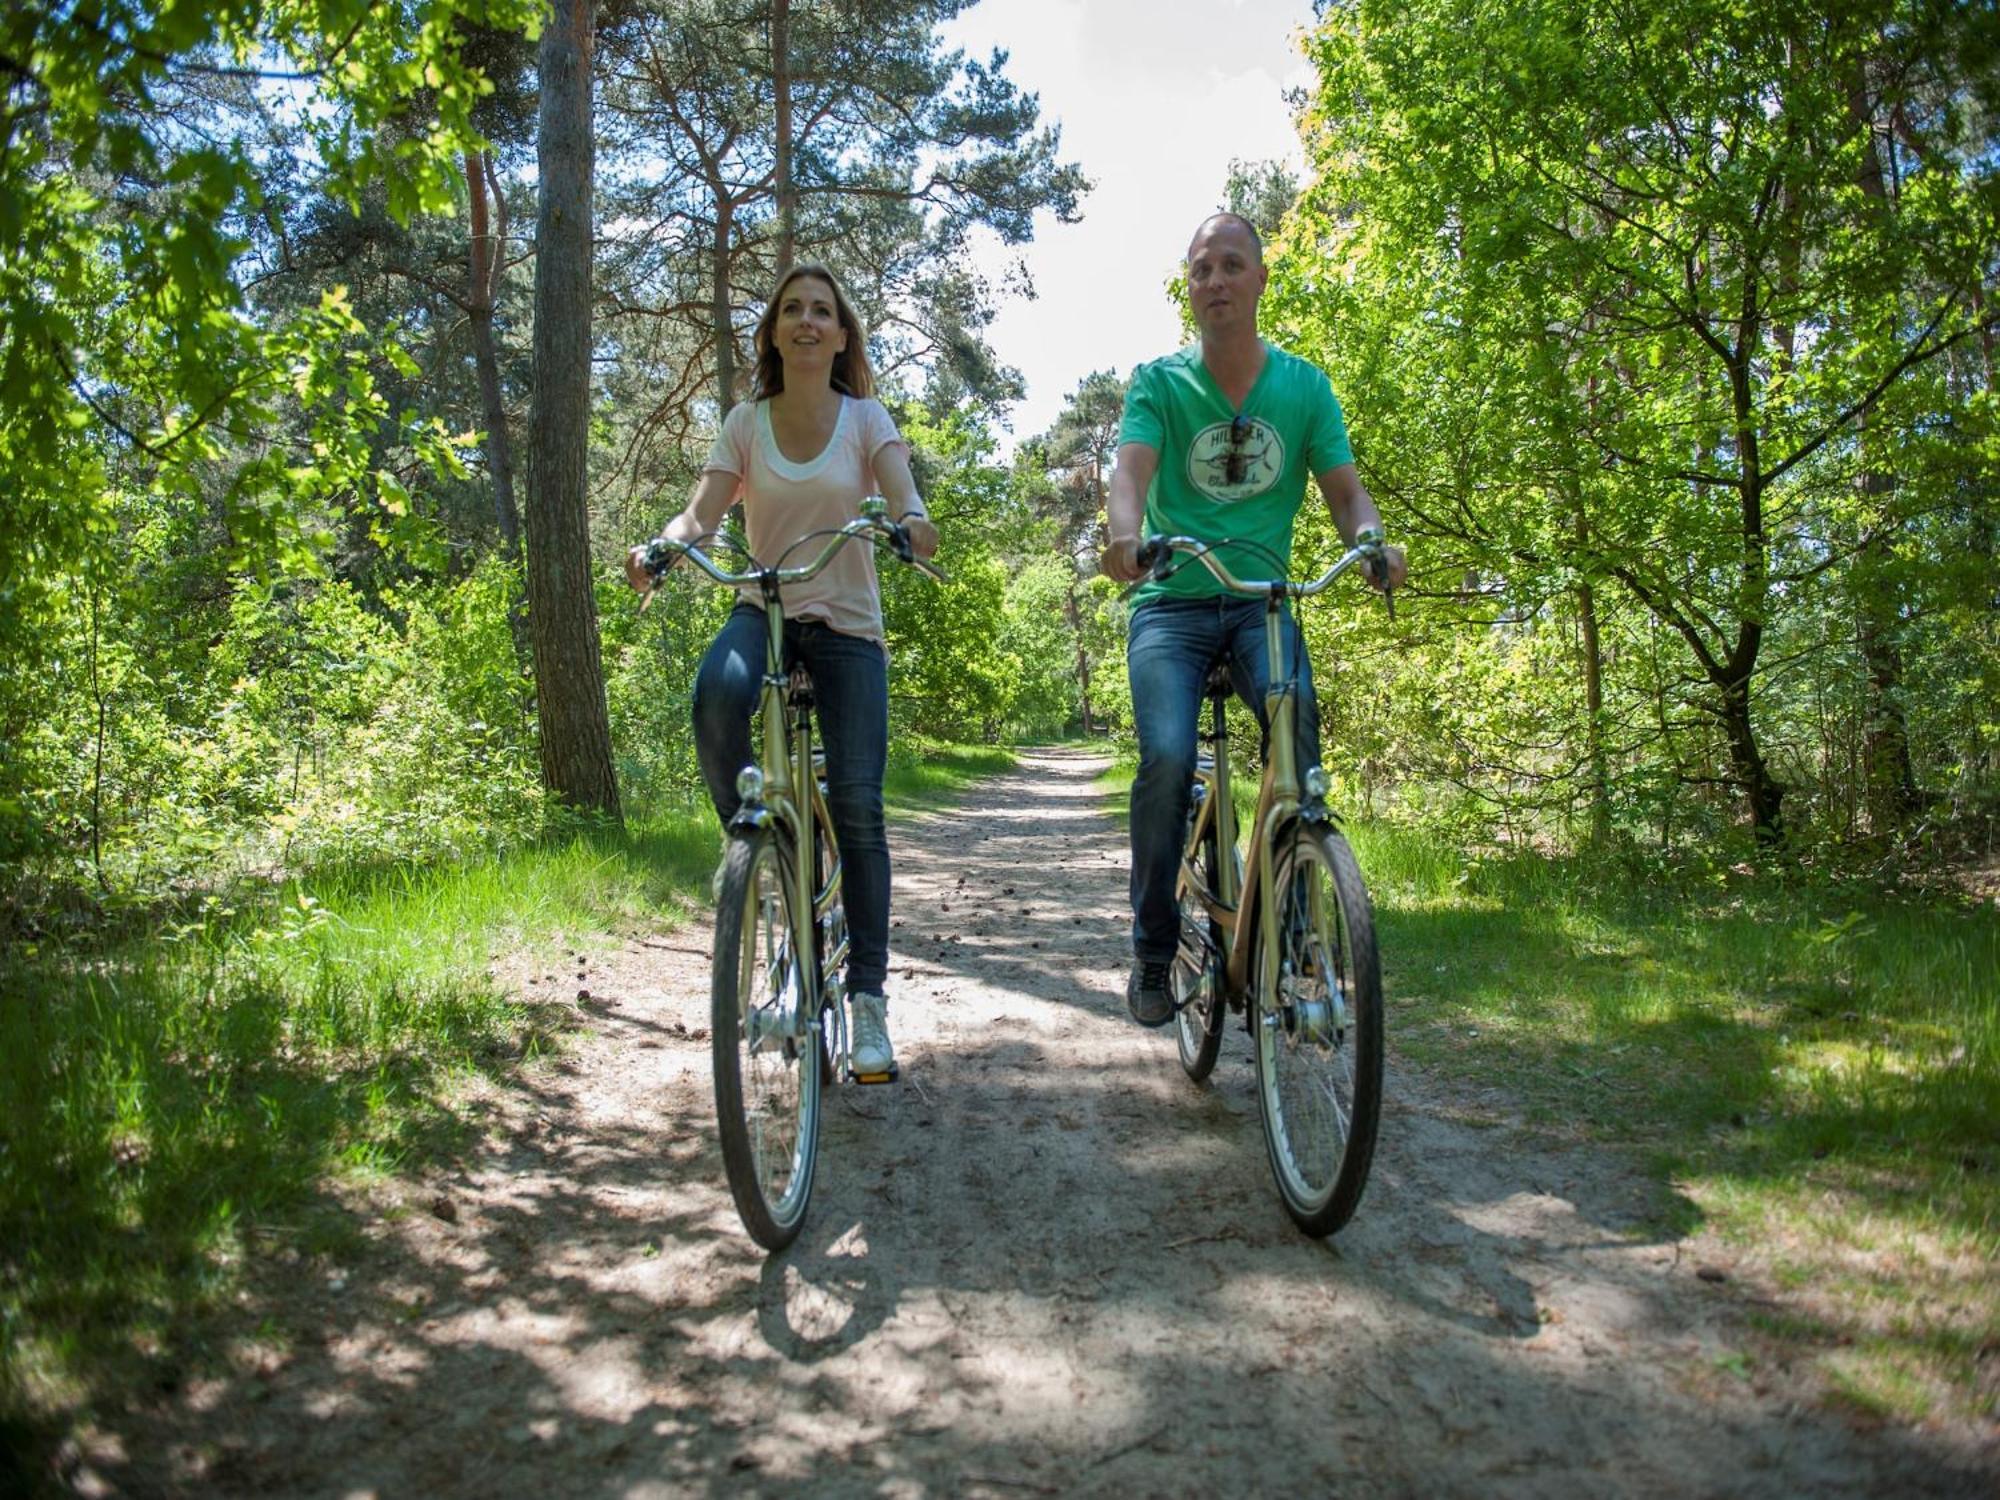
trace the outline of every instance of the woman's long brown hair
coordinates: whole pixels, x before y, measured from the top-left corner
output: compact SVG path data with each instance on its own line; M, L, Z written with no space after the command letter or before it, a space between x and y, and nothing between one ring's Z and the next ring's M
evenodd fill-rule
M787 288L796 280L806 276L822 280L832 291L838 319L847 336L846 348L835 357L829 380L834 390L860 399L873 395L874 378L866 350L866 334L838 278L822 263L805 263L793 266L778 283L756 327L753 342L757 357L754 399L767 399L783 391L783 359L772 343L772 331Z

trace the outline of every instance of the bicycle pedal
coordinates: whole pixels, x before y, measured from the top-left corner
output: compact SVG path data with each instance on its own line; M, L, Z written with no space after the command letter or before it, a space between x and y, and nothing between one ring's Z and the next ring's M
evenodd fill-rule
M880 1085L897 1081L901 1075L899 1065L892 1063L887 1072L859 1073L850 1069L848 1076L849 1082L861 1085Z

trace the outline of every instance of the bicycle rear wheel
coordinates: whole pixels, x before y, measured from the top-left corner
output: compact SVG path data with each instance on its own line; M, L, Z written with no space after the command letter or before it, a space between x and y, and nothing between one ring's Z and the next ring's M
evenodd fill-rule
M1266 973L1268 948L1260 944L1253 1021L1259 1101L1271 1164L1287 1211L1306 1234L1325 1237L1349 1220L1365 1188L1377 1133L1383 1083L1383 1009L1372 910L1356 861L1345 839L1326 825L1299 822L1280 832L1275 853L1274 898L1260 914L1260 927L1276 924L1277 973Z
M1223 934L1204 906L1194 876L1211 892L1217 889L1220 854L1214 821L1209 823L1194 859L1192 871L1184 860L1180 878L1179 903L1180 943L1170 977L1176 1004L1176 1037L1180 1062L1189 1079L1199 1083L1209 1076L1218 1060L1226 1010L1223 1000Z
M810 1196L818 1147L821 1071L809 996L813 936L810 914L796 911L790 880L794 850L790 839L774 829L761 829L731 838L721 886L712 984L712 1047L718 1126L727 1177L739 1214L754 1241L772 1251L788 1245L802 1227Z

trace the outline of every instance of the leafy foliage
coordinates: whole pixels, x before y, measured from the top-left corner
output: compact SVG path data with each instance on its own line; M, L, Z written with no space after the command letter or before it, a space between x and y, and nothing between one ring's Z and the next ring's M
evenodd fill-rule
M1992 45L1976 12L1890 4L1801 11L1608 11L1558 0L1527 7L1446 4L1333 7L1310 45L1322 79L1308 118L1318 175L1282 232L1270 304L1281 337L1327 364L1352 415L1366 480L1398 527L1416 538L1423 604L1399 664L1412 688L1444 669L1467 690L1421 711L1451 719L1397 740L1394 760L1511 816L1535 810L1674 837L1727 825L1738 805L1766 841L1801 822L1823 833L1888 832L1992 752L1977 735L1916 743L1909 727L1992 671L1992 530L1981 472L1993 442L1990 295L1999 208L1988 81L1969 63ZM1986 613L1926 668L1910 650L1922 620ZM1981 561L1963 572L1918 561L1969 553ZM1887 776L1900 795L1865 795ZM1847 728L1828 733L1836 700Z

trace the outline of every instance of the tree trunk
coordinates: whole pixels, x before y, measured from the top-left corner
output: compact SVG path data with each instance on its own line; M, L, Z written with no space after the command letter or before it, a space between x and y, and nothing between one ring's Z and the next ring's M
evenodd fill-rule
M1906 824L1920 804L1901 696L1903 673L1901 648L1895 639L1903 594L1897 563L1878 542L1871 542L1849 572L1856 586L1857 642L1866 669L1868 689L1862 744L1863 777L1870 832L1879 838ZM1859 475L1858 485L1870 507L1861 524L1870 526L1876 506L1885 504L1896 486L1893 476L1871 465ZM1864 455L1867 450L1865 414L1858 419ZM1882 566L1869 568L1864 560L1873 554Z
M1761 440L1751 388L1753 352L1759 348L1760 330L1757 309L1746 305L1729 365L1741 512L1741 616L1735 644L1714 679L1722 697L1722 711L1737 779L1749 802L1755 839L1762 844L1775 847L1785 840L1780 807L1785 790L1771 774L1757 744L1750 709L1750 694L1759 655L1770 592L1768 541L1762 511L1764 480L1761 468Z
M1608 764L1604 744L1602 654L1593 586L1590 580L1590 523L1580 481L1574 496L1575 555L1582 572L1576 592L1586 701L1586 749L1590 777L1591 841L1595 846L1607 843L1611 831ZM1598 378L1594 370L1586 380L1586 405L1594 428L1598 419ZM1586 334L1595 334L1595 314L1586 315Z
M479 390L487 434L486 448L494 489L495 516L504 554L511 559L518 556L520 523L514 493L510 434L502 393L492 327L504 249L507 218L505 205L489 156L469 151L464 157L471 204L471 254L467 308Z
M1751 813L1754 835L1759 844L1774 847L1784 843L1784 829L1781 806L1785 788L1772 776L1758 746L1750 716L1748 671L1719 684L1721 701L1719 710L1729 747L1734 778L1746 796Z
M770 41L775 111L774 173L779 238L776 259L776 281L781 281L793 263L795 252L797 207L793 178L793 133L789 28L789 0L772 0Z
M1071 628L1076 645L1076 658L1080 695L1080 707L1083 733L1087 736L1094 732L1090 692L1090 667L1081 620L1082 612L1077 596L1076 580L1072 577L1068 586L1064 602L1065 617Z
M1601 845L1608 841L1611 832L1608 765L1604 742L1602 658L1593 586L1586 579L1578 584L1577 595L1586 704L1586 746L1590 777L1591 843Z
M570 804L619 816L589 552L587 476L591 367L591 303L594 151L591 82L595 0L557 0L539 42L538 205L533 352L534 392L529 419L530 501L527 514L528 590L544 785Z
M712 329L715 345L716 398L718 405L718 420L726 417L736 401L737 368L731 295L730 254L734 204L723 184L713 184L716 207L712 265L711 312Z
M1857 622L1858 644L1867 669L1868 701L1863 737L1863 777L1871 832L1879 838L1907 822L1919 802L1901 699L1902 657L1893 638L1901 590L1893 558L1871 579L1862 579ZM1874 211L1886 219L1892 212L1864 75L1858 68L1849 83L1848 111L1863 133L1863 147L1856 183ZM1856 483L1867 504L1862 524L1875 532L1867 550L1876 554L1892 532L1876 524L1896 486L1894 476L1878 468L1868 440L1868 413L1865 408L1856 418L1858 449L1865 465Z

